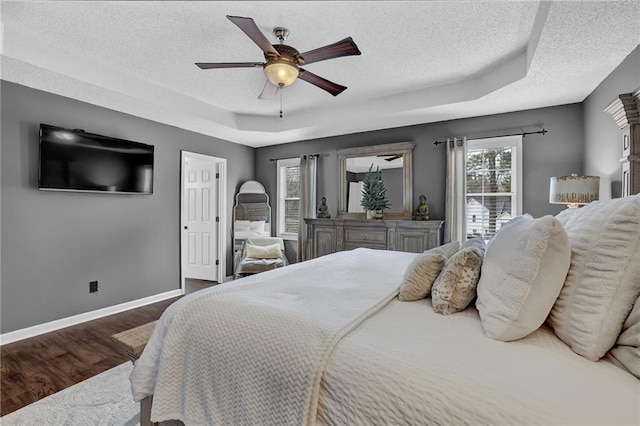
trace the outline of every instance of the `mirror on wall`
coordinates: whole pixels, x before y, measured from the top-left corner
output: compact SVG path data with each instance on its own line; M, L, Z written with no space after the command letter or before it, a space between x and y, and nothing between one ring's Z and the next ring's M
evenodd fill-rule
M233 236L234 258L234 270L237 260L237 255L240 251L243 243L246 238L262 236L271 236L271 208L269 202L269 197L263 185L259 181L251 180L243 183L239 189L235 196L235 202L233 210L233 225L232 230Z
M374 170L378 167L380 168L391 207L384 210L384 217L390 219L410 219L412 211L412 154L415 143L411 142L396 143L343 149L337 151L339 179L339 190L338 217L364 218L365 214L360 204L362 189L362 181L372 164Z

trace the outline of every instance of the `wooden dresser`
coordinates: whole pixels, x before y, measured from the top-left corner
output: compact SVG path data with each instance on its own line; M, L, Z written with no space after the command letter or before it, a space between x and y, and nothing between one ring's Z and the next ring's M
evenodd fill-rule
M377 249L419 253L442 244L444 221L382 220L334 219L304 219L308 228L309 256L305 260L340 251L363 247Z

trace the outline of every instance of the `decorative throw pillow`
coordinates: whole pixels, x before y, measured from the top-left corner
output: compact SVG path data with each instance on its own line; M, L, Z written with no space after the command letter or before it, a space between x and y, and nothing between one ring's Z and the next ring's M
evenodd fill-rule
M479 279L485 248L484 240L475 237L473 241L469 241L464 243L461 249L448 260L444 268L434 283L432 291L432 305L435 312L446 315L455 313L464 310L474 298L476 294L476 287Z
M571 245L571 263L565 283L549 317L549 322L557 336L577 353L591 360L599 360L614 345L622 329L623 324L640 292L640 194L627 197L603 201L597 201L580 208L565 210L556 216L567 231Z
M250 224L250 230L253 231L263 232L265 229L265 221L263 220L261 221L251 221Z
M279 258L281 253L281 249L280 244L274 244L270 245L262 246L247 244L246 249L246 253L247 257L252 258L266 259L275 258Z
M453 242L431 249L419 255L410 263L405 271L402 284L400 288L399 301L413 301L422 299L426 297L430 294L432 285L440 273L448 258L454 254L460 246L458 241Z
M475 237L465 241L460 247L460 251L468 247L475 247L479 249L484 252L486 248L486 244L483 238L479 237Z
M429 253L440 253L444 255L448 259L456 253L461 247L459 241L455 241L439 246L438 246L423 252L424 254Z
M249 231L250 229L250 221L248 220L236 220L234 224L234 230L237 231Z
M624 323L622 332L618 338L614 346L609 352L612 357L627 370L640 379L640 296L635 302L634 307Z
M508 341L519 339L538 329L544 322L553 306L564 283L570 263L571 250L567 233L557 219L550 215L535 219L527 214L515 218L501 227L488 244L477 291L478 297L476 304L485 334L495 340Z

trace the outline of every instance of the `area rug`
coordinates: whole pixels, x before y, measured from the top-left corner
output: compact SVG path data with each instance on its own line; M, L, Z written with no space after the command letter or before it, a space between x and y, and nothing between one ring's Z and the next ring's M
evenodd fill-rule
M17 425L23 426L42 425L77 425L88 426L92 425L111 426L134 426L139 425L139 404L134 402L132 398L129 376L133 367L131 362L127 362L68 388L47 397L0 418L0 425L4 426Z

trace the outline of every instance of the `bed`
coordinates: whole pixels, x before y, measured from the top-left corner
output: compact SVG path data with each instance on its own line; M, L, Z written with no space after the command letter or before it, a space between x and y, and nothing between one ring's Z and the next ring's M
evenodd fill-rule
M168 307L130 377L135 400L153 397L151 421L179 420L187 424L630 424L640 424L640 236L640 194L622 199L597 202L585 207L542 218L523 217L502 228L486 249L476 245L416 254L362 248L328 255L227 283L186 296ZM447 288L455 270L448 265L480 257L484 259L472 293L469 287L451 291ZM430 293L409 301L410 275L417 271L430 276ZM522 294L526 298L515 317L503 311ZM453 281L472 282L475 278L462 274ZM415 267L427 258L431 264L425 271ZM428 268L438 264L437 274Z

